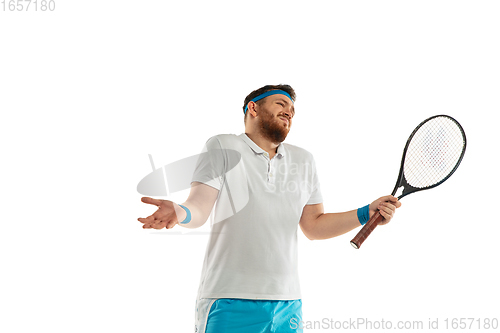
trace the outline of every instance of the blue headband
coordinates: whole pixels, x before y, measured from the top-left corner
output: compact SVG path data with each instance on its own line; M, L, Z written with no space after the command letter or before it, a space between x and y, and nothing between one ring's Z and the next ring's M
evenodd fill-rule
M256 102L266 97L277 94L281 94L286 96L292 100L292 104L294 102L293 100L288 93L282 90L270 90L272 91L268 91L252 99L250 102ZM248 108L248 102L247 105L245 107L244 113L245 115Z

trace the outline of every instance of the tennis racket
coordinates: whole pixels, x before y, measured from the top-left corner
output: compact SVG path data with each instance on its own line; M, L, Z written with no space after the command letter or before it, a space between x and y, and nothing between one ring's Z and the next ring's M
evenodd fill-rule
M398 196L398 200L409 194L433 188L443 183L455 172L462 160L466 147L466 137L462 126L452 117L445 115L436 115L425 120L417 126L408 139L404 150L398 178L392 193L393 197L399 189L403 187L402 194ZM361 245L383 219L383 217L378 210L351 241L352 247L359 249Z

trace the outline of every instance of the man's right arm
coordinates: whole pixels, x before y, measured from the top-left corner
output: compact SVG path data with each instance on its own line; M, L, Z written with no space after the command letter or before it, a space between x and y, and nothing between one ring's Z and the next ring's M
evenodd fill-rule
M190 211L191 219L188 223L180 224L180 222L184 221L187 215L186 211L179 205L169 200L154 199L147 197L142 197L142 202L155 205L158 207L157 211L147 218L139 218L138 220L144 224L143 228L148 229L152 228L156 229L160 229L164 228L171 229L177 224L187 228L197 228L203 225L207 220L218 197L218 190L208 185L198 182L192 182L189 197L182 205Z
M188 223L179 225L188 228L197 228L202 226L208 219L218 196L219 191L213 187L199 182L192 182L190 193L187 200L182 205L189 209L191 216L191 221ZM180 208L182 215L178 215L178 221L182 222L186 217L186 213L184 209L178 205L176 205Z

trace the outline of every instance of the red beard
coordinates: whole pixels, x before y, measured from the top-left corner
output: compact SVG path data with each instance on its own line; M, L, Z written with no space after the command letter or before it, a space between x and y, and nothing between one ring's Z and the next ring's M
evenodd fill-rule
M269 140L274 143L280 143L284 141L289 131L289 127L280 119L272 114L266 111L261 114L260 120L259 127L263 136Z

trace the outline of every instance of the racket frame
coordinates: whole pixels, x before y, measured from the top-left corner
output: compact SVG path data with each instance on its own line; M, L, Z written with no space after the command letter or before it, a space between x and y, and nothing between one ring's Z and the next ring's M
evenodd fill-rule
M455 119L447 115L436 115L426 119L419 124L414 130L409 137L407 141L404 149L400 167L399 174L397 179L396 184L391 194L394 196L400 187L404 187L402 194L398 196L398 200L409 194L416 192L433 188L443 183L450 178L452 174L456 171L462 160L465 153L467 142L465 132L459 122ZM463 139L463 147L462 152L455 166L454 167L445 178L435 184L426 187L418 188L409 185L407 181L404 176L404 164L408 148L412 139L417 132L424 124L433 119L440 117L445 117L453 121L457 125L461 132Z
M445 115L435 115L424 120L415 128L407 140L403 153L398 177L394 188L391 194L393 197L401 186L403 189L402 194L398 196L398 200L409 194L416 192L433 188L441 184L451 177L451 176L457 169L461 162L465 153L467 142L465 132L459 122L451 116ZM408 148L414 136L417 132L424 124L433 119L440 117L445 117L453 121L458 127L461 132L463 139L463 148L460 156L454 167L445 178L433 185L420 188L417 188L409 185L404 175L404 164ZM351 241L351 245L356 249L359 249L361 245L376 227L383 219L378 210L369 220L365 225Z

